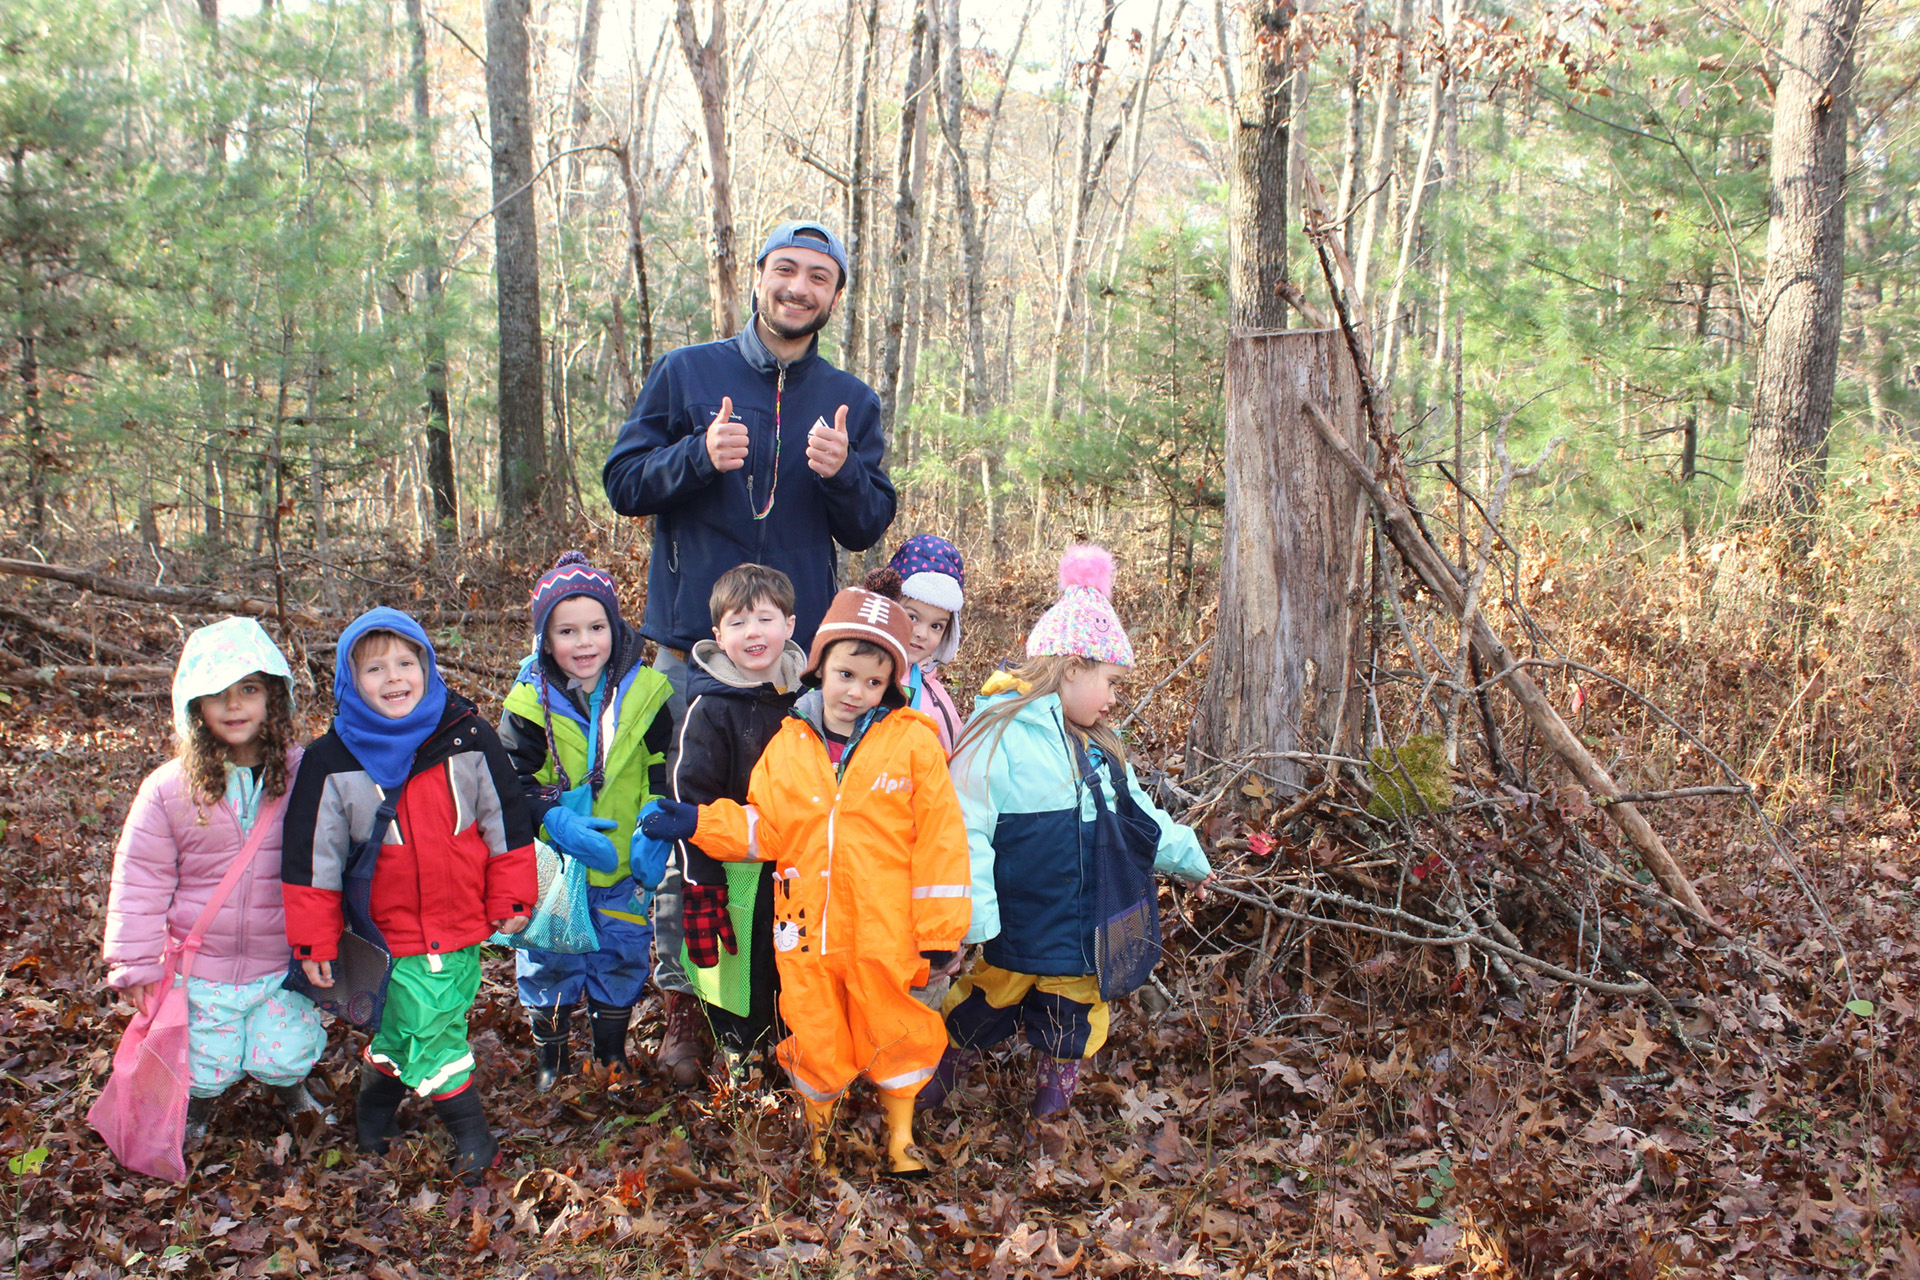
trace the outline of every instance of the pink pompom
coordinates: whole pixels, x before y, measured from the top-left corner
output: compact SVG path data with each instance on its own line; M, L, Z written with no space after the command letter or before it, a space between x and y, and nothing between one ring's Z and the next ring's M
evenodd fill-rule
M1103 548L1091 545L1077 545L1068 549L1061 559L1059 577L1062 590L1076 586L1093 588L1102 596L1110 599L1114 570L1112 556Z

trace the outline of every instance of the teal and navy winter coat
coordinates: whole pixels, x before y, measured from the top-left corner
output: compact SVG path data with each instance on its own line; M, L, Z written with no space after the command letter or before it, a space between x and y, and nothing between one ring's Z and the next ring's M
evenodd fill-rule
M952 771L968 833L974 911L966 943L985 942L985 960L1002 969L1033 975L1081 975L1095 972L1093 870L1098 809L1091 787L1098 784L1109 810L1117 804L1109 772L1100 767L1084 777L1056 694L1026 704L1008 721L966 745L953 760ZM1160 838L1152 870L1198 883L1211 871L1194 833L1163 813L1141 789L1130 765L1125 768L1126 784L1135 804L1159 826ZM991 678L976 703L974 720L1018 693L1004 675Z

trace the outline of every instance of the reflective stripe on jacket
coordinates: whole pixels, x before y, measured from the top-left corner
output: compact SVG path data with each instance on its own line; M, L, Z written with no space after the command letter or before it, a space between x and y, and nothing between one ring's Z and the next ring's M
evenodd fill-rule
M822 732L798 711L782 724L752 773L748 807L722 800L701 807L695 842L711 856L728 861L775 861L776 943L783 966L790 956L847 953L913 967L925 966L918 952L955 950L968 926L971 893L964 822L934 726L926 715L900 708L877 718L849 748L839 769L830 762Z

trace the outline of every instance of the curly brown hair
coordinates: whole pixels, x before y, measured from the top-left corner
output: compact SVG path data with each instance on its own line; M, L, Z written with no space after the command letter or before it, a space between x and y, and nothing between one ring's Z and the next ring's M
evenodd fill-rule
M267 688L267 715L260 734L262 758L260 779L263 797L276 798L285 793L288 785L287 752L298 741L292 714L292 697L285 679L254 672ZM194 698L188 705L189 732L179 748L182 769L197 801L203 804L217 803L224 797L227 785L225 767L230 758L227 746L215 737L200 714L200 698Z

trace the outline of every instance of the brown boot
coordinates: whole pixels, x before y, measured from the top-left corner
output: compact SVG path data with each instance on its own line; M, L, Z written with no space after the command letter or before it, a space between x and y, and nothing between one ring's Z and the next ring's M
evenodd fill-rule
M713 1049L707 1019L698 997L688 992L667 992L665 1002L666 1028L658 1055L659 1067L668 1073L676 1086L684 1088L696 1085L703 1079Z

